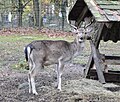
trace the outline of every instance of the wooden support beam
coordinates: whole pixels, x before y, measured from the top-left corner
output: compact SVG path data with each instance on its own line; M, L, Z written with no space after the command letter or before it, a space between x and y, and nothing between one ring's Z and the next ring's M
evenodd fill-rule
M88 10L88 7L86 5L80 14L76 22L76 26L78 26L83 19Z
M89 58L88 62L86 66L86 69L84 71L84 78L86 78L87 77L89 73L91 68L93 67L93 62L94 64L93 59L92 53Z
M101 34L104 26L104 23L100 23L99 26L100 28L97 33L95 34L94 43L95 43L95 47L96 47L96 49L98 49L100 41L102 35ZM92 54L90 55L88 63L87 62L86 68L84 73L84 77L87 77L88 74L89 74L89 71L90 71L91 67L93 67L93 64L94 64L93 57ZM92 53L92 52L91 52Z
M104 84L105 82L105 80L101 67L102 66L99 59L99 56L98 56L96 48L92 41L90 41L91 46L92 54L96 68L97 73L99 81Z
M96 48L98 49L100 41L102 36L102 32L104 27L104 23L100 23L99 25L98 23L99 29L95 35L94 39L95 39L93 43L94 43Z

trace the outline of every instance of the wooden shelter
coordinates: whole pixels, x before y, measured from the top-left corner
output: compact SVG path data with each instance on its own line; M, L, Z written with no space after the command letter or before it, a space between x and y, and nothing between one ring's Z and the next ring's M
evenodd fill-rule
M120 71L110 71L106 72L101 69L105 69L107 65L103 63L106 61L108 62L111 61L113 65L114 64L119 64L120 66L120 56L107 56L103 54L100 54L99 49L99 45L101 40L106 41L111 40L114 42L116 42L120 40L120 0L76 0L76 2L69 14L68 19L71 21L75 21L75 25L78 26L79 26L82 21L83 21L85 17L92 17L95 21L93 29L99 28L97 30L97 31L92 34L92 40L90 41L91 49L92 50L91 53L89 60L86 66L85 74L84 76L88 78L92 78L99 79L99 80L101 83L110 82L120 82ZM92 70L92 68L95 64L96 70Z

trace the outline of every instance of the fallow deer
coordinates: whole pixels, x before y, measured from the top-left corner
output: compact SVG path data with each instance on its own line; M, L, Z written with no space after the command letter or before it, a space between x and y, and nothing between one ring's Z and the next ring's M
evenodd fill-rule
M75 38L73 42L70 42L62 40L52 41L54 40L42 40L34 41L29 44L26 46L24 51L25 51L26 60L28 61L29 69L28 81L29 83L29 93L32 93L36 95L38 94L36 90L35 83L35 76L38 70L39 69L52 64L56 64L57 66L57 87L60 91L61 89L61 78L63 71L64 65L68 62L69 62L75 57L76 57L81 54L82 49L83 51L84 45L85 40L90 38L89 36L83 35L84 31L84 28L80 28L80 30L76 29L76 33L77 33ZM74 28L76 28L75 26Z

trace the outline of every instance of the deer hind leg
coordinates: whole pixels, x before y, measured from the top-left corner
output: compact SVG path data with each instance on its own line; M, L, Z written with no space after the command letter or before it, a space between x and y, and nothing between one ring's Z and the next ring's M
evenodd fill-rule
M36 95L38 94L36 90L35 84L35 80L36 70L36 64L34 62L31 70L29 70L28 80L29 82L29 93L32 93Z
M57 89L61 91L61 78L64 66L64 64L62 60L63 59L59 59L59 62L57 66Z
M36 92L35 81L35 76L37 73L39 67L41 67L40 63L37 61L35 62L31 59L32 64L28 65L31 67L29 70L28 80L29 84L29 93L34 93L32 94L38 95L37 90Z
M33 65L31 59L28 60L29 64L29 70L28 79L29 89L29 93L32 93L32 88L31 81L30 70L31 70Z

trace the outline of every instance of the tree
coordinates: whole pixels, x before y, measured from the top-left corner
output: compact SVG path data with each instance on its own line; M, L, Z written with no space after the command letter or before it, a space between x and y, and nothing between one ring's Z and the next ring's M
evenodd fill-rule
M25 7L31 0L29 0L24 4L23 5L22 0L18 0L18 26L21 27L22 27L22 20L23 10Z
M4 24L7 20L8 22L8 16L7 13L8 15L11 10L11 0L6 0L8 1L4 0L0 0L0 25L3 26L4 26Z
M61 7L62 19L62 31L64 31L64 24L66 13L66 4L67 6L66 2L67 4L66 0L62 0Z
M39 27L39 0L33 0L33 7L35 18L34 16L35 19L35 23L34 21L35 25L35 26Z
M18 6L19 4L18 9L18 26L21 27L22 25L22 20L23 8L22 0L18 0Z
M35 26L40 28L42 24L42 13L43 15L48 11L49 13L52 9L49 9L49 6L47 11L45 7L44 8L44 9L42 8L41 3L42 1L42 4L47 5L50 5L51 1L53 6L54 4L55 9L54 14L55 12L56 17L57 15L59 20L59 14L61 9L62 19L62 28L64 31L64 20L66 16L65 14L66 10L66 9L65 5L66 6L65 2L67 1L69 4L70 5L72 4L74 0L0 0L0 12L1 16L6 14L6 15L10 13L12 14L13 20L15 16L16 17L18 18L14 20L17 21L15 20L19 20L15 23L20 27L22 26L22 22L23 18L22 20L23 16L25 16L31 14L34 20L33 19L34 23L34 27ZM45 12L41 12L43 9ZM42 9L41 11L41 7ZM17 13L17 17L16 15ZM2 20L2 17L1 18Z

